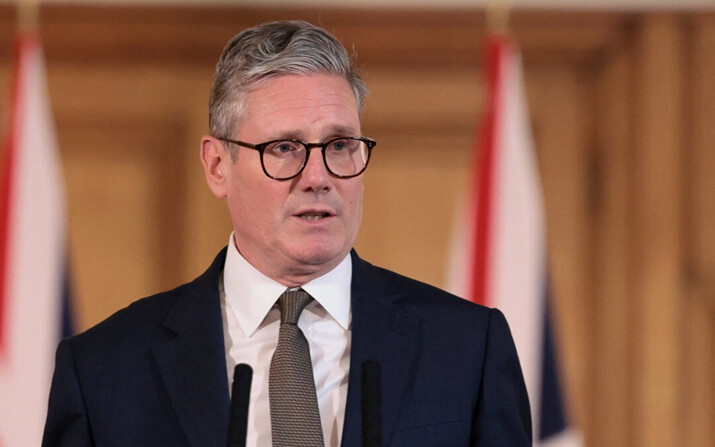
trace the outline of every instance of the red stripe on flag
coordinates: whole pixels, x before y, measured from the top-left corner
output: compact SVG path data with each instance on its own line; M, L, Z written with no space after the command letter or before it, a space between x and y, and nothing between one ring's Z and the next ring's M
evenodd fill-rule
M0 187L0 314L0 358L5 354L7 339L6 333L8 326L6 321L9 305L9 290L10 276L12 231L11 222L15 197L13 188L15 179L19 132L21 124L20 119L22 115L20 96L23 87L22 82L24 81L20 75L24 70L26 47L33 47L37 40L30 36L19 36L15 43L14 52L14 60L17 62L13 65L12 74L9 126L4 140L3 152L2 177Z
M481 150L473 178L476 178L476 206L477 212L474 242L474 260L470 293L472 302L489 305L490 298L487 294L491 252L494 194L496 156L496 133L501 124L497 120L502 92L501 77L502 61L504 54L501 47L505 44L500 37L494 36L487 41L485 53L487 81L487 109L482 127L481 137L479 142Z

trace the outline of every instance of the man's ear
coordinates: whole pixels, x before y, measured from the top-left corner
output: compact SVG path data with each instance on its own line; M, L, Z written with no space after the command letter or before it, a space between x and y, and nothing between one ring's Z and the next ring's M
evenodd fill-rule
M200 156L204 168L205 176L208 186L215 195L220 198L225 198L227 195L226 173L231 162L230 153L226 150L221 142L212 136L206 135L201 138Z

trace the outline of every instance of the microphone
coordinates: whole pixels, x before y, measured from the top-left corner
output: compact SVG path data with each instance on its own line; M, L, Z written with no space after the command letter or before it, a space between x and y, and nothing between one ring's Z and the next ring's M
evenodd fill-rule
M250 394L253 370L248 364L242 363L235 366L228 430L227 447L245 447L246 443Z
M381 403L381 367L380 363L374 360L367 360L362 363L362 386L361 390L362 400L362 447L382 447L382 426Z

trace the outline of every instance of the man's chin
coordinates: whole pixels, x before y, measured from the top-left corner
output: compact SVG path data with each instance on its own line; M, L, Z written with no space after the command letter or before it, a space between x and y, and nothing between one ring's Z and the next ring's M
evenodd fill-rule
M330 246L320 246L312 246L302 247L293 251L293 258L298 266L304 266L313 269L326 269L321 273L326 273L340 263L345 256L349 253L349 248Z

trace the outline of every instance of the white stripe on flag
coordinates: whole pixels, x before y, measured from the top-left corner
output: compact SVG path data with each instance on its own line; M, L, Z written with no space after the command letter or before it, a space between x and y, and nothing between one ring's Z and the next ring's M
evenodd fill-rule
M19 447L40 445L54 360L54 353L60 333L62 286L65 257L65 230L64 197L60 172L60 163L46 86L44 61L39 40L32 35L19 36L14 87L11 123L16 124L9 131L14 133L15 165L10 167L13 179L9 209L8 239L6 282L3 286L5 312L3 326L4 346L0 360L0 447Z
M500 309L508 320L519 356L531 404L535 446L541 445L538 439L540 423L544 334L547 286L546 232L540 181L528 114L520 54L511 41L503 36L494 36L488 48L490 69L496 71L496 77L490 85L490 108L487 115L492 117L491 128L481 129L486 135L491 132L492 139L484 138L483 142L492 144L491 166L486 170L472 170L491 177L491 184L486 187L491 198L487 209L480 207L476 185L467 200L466 209L459 210L456 217L447 273L446 289L460 296ZM475 243L479 230L477 210L486 211L487 250L485 266L476 266ZM473 276L479 268L485 268L483 290L484 296L475 296L482 292L473 289ZM556 445L581 446L580 438L576 432L565 431L570 435L561 438L564 442ZM474 157L481 162L490 159ZM477 148L485 152L489 148Z
M520 57L511 45L505 44L502 49L505 53L501 59L500 100L497 104L496 123L494 180L492 218L491 270L487 283L489 304L502 310L509 322L520 359L533 410L535 405L540 402L543 334L543 317L545 290L545 238L539 181L524 96ZM540 420L538 411L532 411L533 426L538 428Z

